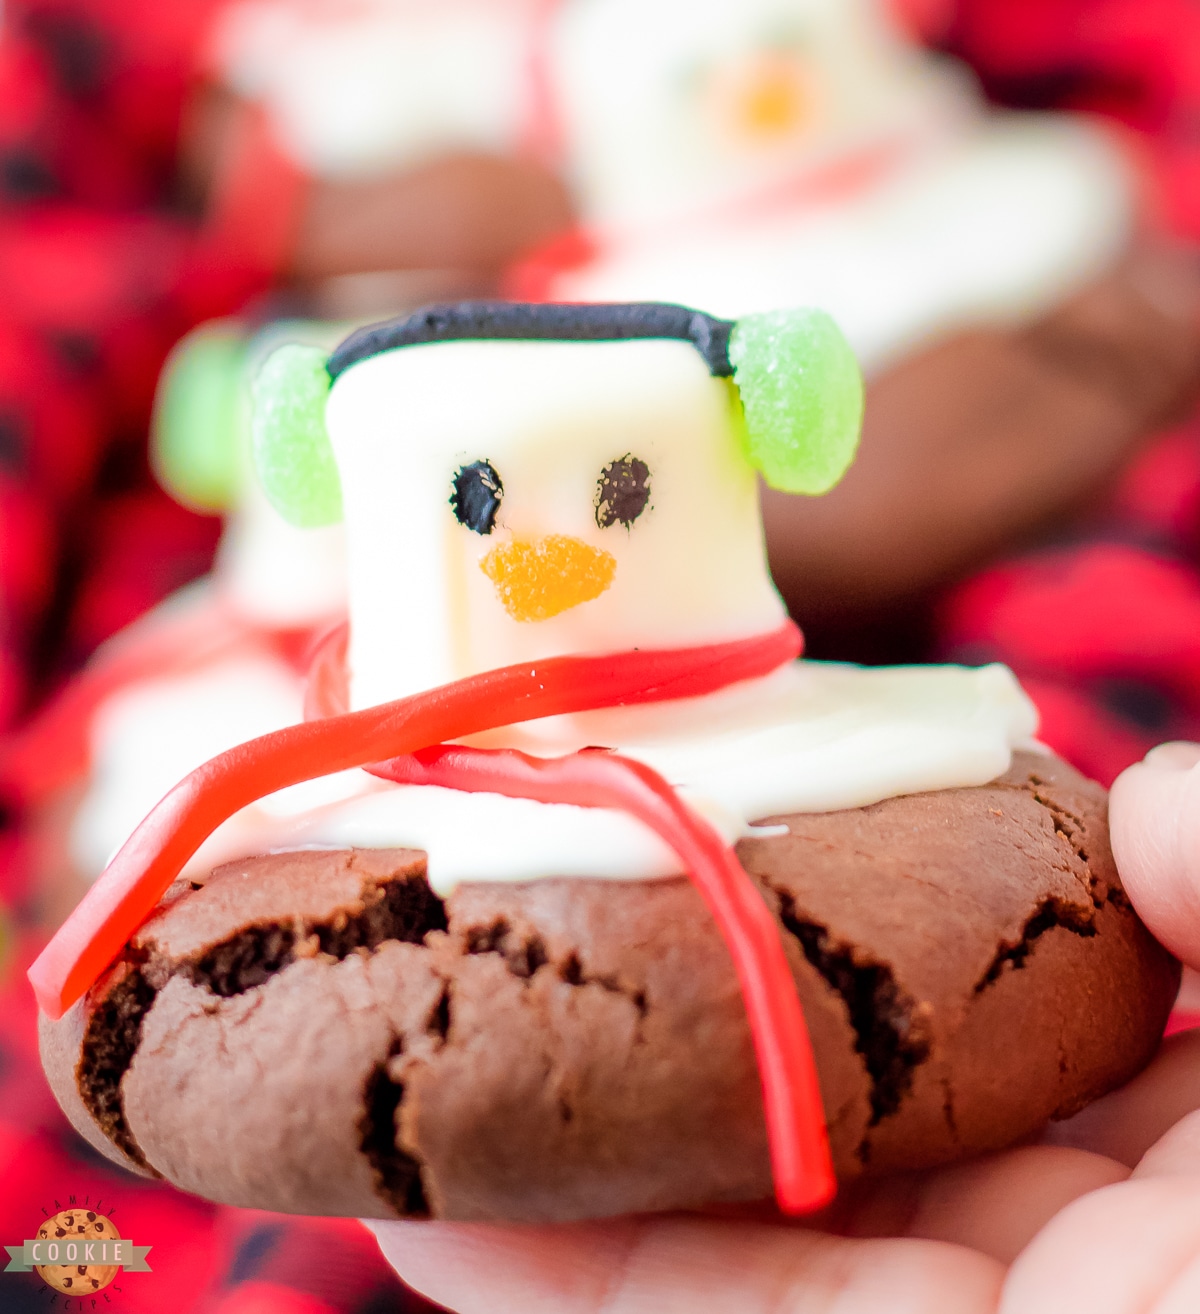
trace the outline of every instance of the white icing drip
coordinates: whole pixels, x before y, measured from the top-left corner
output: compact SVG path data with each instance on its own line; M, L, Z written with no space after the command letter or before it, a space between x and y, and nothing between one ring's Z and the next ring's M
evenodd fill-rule
M750 822L776 813L847 809L901 794L982 784L1004 773L1014 747L1028 745L1037 725L1034 709L1005 667L870 668L802 662L703 699L594 713L516 727L488 738L546 756L600 743L656 768L730 841L748 833ZM657 878L677 873L679 864L661 840L622 813L427 787L396 786L353 770L280 792L243 811L214 833L189 865L189 872L259 852L297 847L412 846L428 852L431 883L443 896L464 880L526 880L547 877ZM161 681L153 698L142 694L99 728L98 773L75 830L75 852L94 874L171 774L161 756L165 726L178 770L227 745L215 720L220 709L232 710L227 684L210 681ZM156 787L138 774L154 771Z

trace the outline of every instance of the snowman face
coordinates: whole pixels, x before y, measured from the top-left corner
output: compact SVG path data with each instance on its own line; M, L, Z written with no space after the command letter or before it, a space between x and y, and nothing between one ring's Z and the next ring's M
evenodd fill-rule
M904 113L901 103L928 95L929 72L874 0L567 0L556 32L555 67L578 181L596 222L654 219L810 168L879 134L893 132Z
M693 346L674 340L614 342L444 342L387 351L357 363L339 377L328 399L326 421L341 480L349 561L351 704L366 706L496 666L558 654L697 644L761 633L781 623L784 613L766 569L755 478L740 444L738 406L729 381L715 378Z

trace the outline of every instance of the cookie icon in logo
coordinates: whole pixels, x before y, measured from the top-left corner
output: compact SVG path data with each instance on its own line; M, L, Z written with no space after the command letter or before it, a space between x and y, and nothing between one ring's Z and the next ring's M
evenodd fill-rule
M111 1243L121 1239L118 1231L110 1219L92 1210L73 1208L58 1212L39 1227L36 1238L45 1244L39 1248L41 1253L58 1262L34 1265L35 1270L45 1283L57 1292L77 1296L93 1295L109 1286L121 1268L118 1264L94 1262L99 1257L106 1257L114 1252Z

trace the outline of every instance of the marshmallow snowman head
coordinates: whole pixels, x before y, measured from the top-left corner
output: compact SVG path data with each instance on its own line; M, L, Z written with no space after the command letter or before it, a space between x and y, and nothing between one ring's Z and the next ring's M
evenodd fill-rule
M551 64L574 181L592 225L619 227L666 220L798 180L823 166L847 165L859 154L959 115L970 97L960 76L918 49L898 28L882 0L563 0L554 29Z
M310 348L286 347L269 359L259 377L254 437L258 467L268 498L295 522L315 524L344 517L348 551L351 705L364 707L498 666L556 655L705 644L770 631L785 615L766 568L755 470L776 486L817 494L834 484L853 457L863 398L856 363L831 319L816 310L770 314L732 323L667 305L568 306L468 303L433 309L355 333L328 358Z

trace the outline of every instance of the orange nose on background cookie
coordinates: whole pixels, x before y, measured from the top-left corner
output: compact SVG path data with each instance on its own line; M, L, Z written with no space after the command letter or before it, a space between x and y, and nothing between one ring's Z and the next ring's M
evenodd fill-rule
M765 52L739 62L718 74L711 92L718 131L735 146L741 148L777 147L809 129L815 112L815 94L810 70L799 60L786 54Z
M510 616L518 622L542 621L598 597L610 587L615 576L617 562L612 555L571 536L552 534L535 540L515 539L494 548L480 562L480 567L495 586L498 598Z

